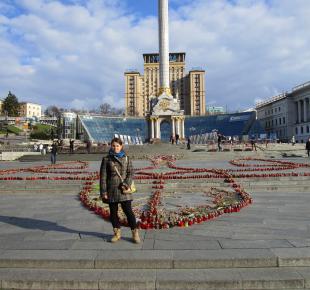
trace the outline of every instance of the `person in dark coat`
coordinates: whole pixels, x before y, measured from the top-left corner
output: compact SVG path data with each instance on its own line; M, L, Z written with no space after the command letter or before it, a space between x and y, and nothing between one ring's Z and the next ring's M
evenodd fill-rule
M223 139L223 138L222 134L218 133L217 135L218 137L218 141L217 139L218 143L218 150L221 151L222 150L221 143Z
M86 144L87 153L90 154L91 150L92 144L90 140L88 140Z
M190 150L191 148L191 141L189 137L187 139L187 149Z
M70 143L69 141L70 147L70 153L73 154L74 152L74 140L70 139Z
M56 164L57 147L57 145L55 141L52 145L51 152L51 164Z
M111 147L107 156L103 157L100 169L100 195L103 201L109 204L110 212L110 218L114 232L114 236L112 237L111 242L116 242L121 239L120 223L119 218L117 213L119 204L121 205L122 209L126 216L130 227L132 231L132 238L135 243L139 243L140 241L136 220L131 205L133 199L132 194L124 194L123 189L129 188L132 182L133 174L133 169L131 159L126 154L123 149L123 144L122 140L118 138L114 138L111 142ZM117 170L123 179L123 183L117 172Z
M176 134L175 137L175 142L177 146L179 142L179 136L180 138L179 134Z
M306 148L308 157L310 157L310 137L306 143Z
M254 151L254 148L256 152L257 151L255 139L251 139L250 143L251 142L252 151Z

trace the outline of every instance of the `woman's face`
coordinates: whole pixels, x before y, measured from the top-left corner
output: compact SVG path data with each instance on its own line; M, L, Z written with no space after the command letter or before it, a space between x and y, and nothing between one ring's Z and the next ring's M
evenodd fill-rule
M123 146L116 142L113 142L111 145L112 150L116 153L119 153L122 149Z

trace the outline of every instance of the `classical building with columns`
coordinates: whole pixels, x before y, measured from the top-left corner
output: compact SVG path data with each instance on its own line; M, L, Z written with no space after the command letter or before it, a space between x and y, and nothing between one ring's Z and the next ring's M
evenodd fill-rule
M277 138L282 141L290 141L294 135L296 141L302 143L306 142L310 136L310 106L309 102L310 98L310 82L309 82L296 86L292 90L271 98L262 102L256 104L257 117L263 127L269 135L276 134Z

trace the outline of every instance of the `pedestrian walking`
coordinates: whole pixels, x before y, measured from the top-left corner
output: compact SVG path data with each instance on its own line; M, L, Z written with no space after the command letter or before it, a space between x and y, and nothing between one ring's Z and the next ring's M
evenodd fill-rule
M179 142L179 134L176 134L175 137L175 142L177 146Z
M217 139L218 143L218 151L221 151L222 150L221 143L223 138L222 134L218 133L218 141Z
M295 137L294 134L291 140L292 146L294 146L296 142L295 139Z
M70 143L69 141L70 146L69 144L70 149L70 153L73 154L74 152L74 140L70 139Z
M308 157L310 157L310 137L306 143L306 148Z
M38 149L39 147L39 150L42 156L43 154L44 156L43 147L44 147L42 143L40 143Z
M191 148L191 141L189 137L187 139L187 149L190 150Z
M257 152L256 143L254 139L251 139L252 152L253 151L254 151L255 148L255 152L256 150Z
M88 140L86 144L87 152L89 155L91 152L91 148L92 144L90 140Z
M53 142L51 150L51 164L56 164L57 147L57 146L56 142Z
M132 231L132 239L134 243L140 243L140 239L135 216L132 209L132 203L133 197L129 190L132 186L133 170L131 159L128 157L123 149L123 141L119 138L114 138L111 142L111 146L107 156L103 157L100 168L100 195L103 201L104 202L109 204L110 212L110 220L113 227L114 235L111 240L112 243L116 242L121 239L121 234L120 223L118 215L118 209L120 205L127 218L128 223Z

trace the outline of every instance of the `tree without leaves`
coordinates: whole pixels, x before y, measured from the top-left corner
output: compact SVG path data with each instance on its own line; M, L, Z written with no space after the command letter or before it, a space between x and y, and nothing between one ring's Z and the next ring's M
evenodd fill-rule
M19 116L19 112L20 106L17 97L9 91L8 96L4 99L2 107L2 112L8 114L8 116L13 116L11 117Z
M48 106L44 112L45 115L47 116L54 117L52 116L59 117L60 115L60 109L58 107L54 106L49 106L49 108Z
M107 103L103 103L105 104L100 105L100 112L103 114L109 114L111 111L111 105Z

